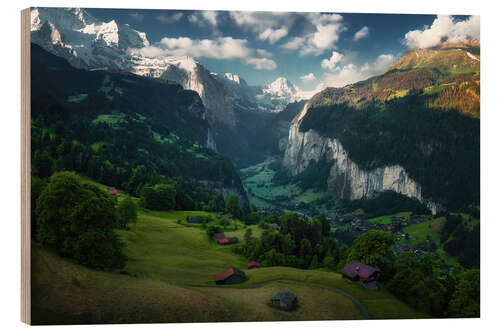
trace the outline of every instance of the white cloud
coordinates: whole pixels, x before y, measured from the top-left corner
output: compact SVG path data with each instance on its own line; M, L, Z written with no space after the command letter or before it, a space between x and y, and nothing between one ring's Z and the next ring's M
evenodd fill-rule
M310 96L322 90L327 87L340 87L367 79L383 72L396 58L391 54L381 54L371 62L367 62L360 66L352 63L349 63L342 65L346 58L345 56L337 52L333 52L331 58L323 60L322 67L330 70L324 73L323 73L320 79L320 82L313 91L307 92Z
M178 22L184 15L184 14L180 12L170 15L160 14L155 17L156 20L162 23L166 23L168 24Z
M333 14L307 13L306 17L313 26L313 31L301 37L295 37L286 43L281 45L282 48L290 50L299 50L299 55L304 56L310 54L319 55L328 49L335 48L335 44L339 39L340 33L346 30L346 28L342 21L343 19L341 15Z
M205 11L197 11L194 13L188 16L188 19L190 23L196 24L200 26L210 25L211 26L216 27L218 23L217 19L218 15L218 11L203 10Z
M254 12L233 11L229 12L229 17L233 20L236 25L245 30L255 33L259 39L268 41L272 44L288 35L289 30L295 21L298 15L294 13L278 12Z
M426 26L421 30L413 30L406 33L403 43L410 48L427 48L436 46L446 41L461 41L480 40L480 21L479 16L470 16L467 20L459 21L454 20L451 16L442 15L438 15L431 26Z
M144 19L144 15L137 12L133 12L135 13L130 14L130 17L135 20L140 22Z
M277 65L273 60L265 58L250 58L242 60L244 61L244 62L253 66L257 69L260 70L274 70L277 66Z
M300 80L305 83L311 82L316 80L316 78L314 74L313 73L309 73L309 74L304 75L300 77Z
M368 37L368 36L370 32L369 28L366 26L365 26L362 28L354 34L353 40L356 41L357 41L364 38Z
M269 40L270 43L273 44L277 41L282 38L288 34L288 28L283 26L284 27L282 27L278 29L269 28L265 30L259 34L259 38L262 40Z
M327 69L334 70L334 69L337 65L343 58L344 56L341 54L333 50L332 55L329 59L323 59L321 63L321 67Z
M291 40L286 43L282 44L281 47L290 50L296 50L304 44L305 40L305 38L303 37L293 37Z
M278 66L273 60L268 58L269 52L263 50L255 51L247 46L248 43L246 39L235 39L231 37L219 37L213 40L209 39L197 40L185 37L171 38L165 37L157 44L133 51L148 57L167 56L191 56L195 58L203 57L222 60L227 59L238 59L245 63L254 67L259 70L272 70Z
M257 49L256 51L258 55L263 56L261 57L266 57L268 58L272 56L272 53L264 49Z

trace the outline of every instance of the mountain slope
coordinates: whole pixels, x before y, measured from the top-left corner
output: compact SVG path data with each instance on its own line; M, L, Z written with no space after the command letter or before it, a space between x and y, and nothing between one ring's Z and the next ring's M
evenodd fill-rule
M143 185L159 183L166 177L181 177L187 180L196 180L217 193L224 195L235 192L240 196L242 205L247 205L247 199L239 177L230 160L205 147L210 126L205 117L206 111L197 93L187 90L176 84L168 84L135 75L108 72L103 70L89 71L73 68L66 60L55 56L32 43L31 48L31 98L33 174L39 177L46 177L56 170L74 170L106 184L138 194Z
M392 190L427 203L434 210L444 207L456 209L479 201L479 113L479 55L473 53L476 45L467 45L466 49L456 46L445 45L439 49L411 51L399 59L382 75L341 88L328 88L312 97L290 127L288 143L283 162L284 166L294 175L305 172L311 161L325 160L331 165L327 182L329 191L341 198L358 199L372 196L381 191Z
M381 75L341 88L328 88L313 96L309 102L309 107L312 108L345 103L350 106L359 109L373 102L381 102L406 96L411 93L421 92L426 95L426 103L430 106L447 110L454 109L469 116L479 118L480 87L480 59L478 42L466 43L445 44L439 48L420 50L411 50L397 60Z

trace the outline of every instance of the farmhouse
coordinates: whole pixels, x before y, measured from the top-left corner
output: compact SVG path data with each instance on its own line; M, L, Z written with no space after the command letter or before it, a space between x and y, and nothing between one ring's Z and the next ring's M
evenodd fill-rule
M341 272L343 277L350 279L351 281L360 282L366 287L370 289L378 289L378 285L376 283L376 276L379 271L375 268L357 261L352 261L342 268Z
M249 269L260 268L261 266L259 262L253 261L251 261L246 264L247 269Z
M291 292L287 291L281 291L274 295L271 299L270 305L274 307L288 311L290 311L294 309L297 305L297 299L296 295Z
M214 279L216 284L232 284L241 283L245 281L246 280L246 276L244 272L236 268L232 267L231 267L223 273L214 275Z

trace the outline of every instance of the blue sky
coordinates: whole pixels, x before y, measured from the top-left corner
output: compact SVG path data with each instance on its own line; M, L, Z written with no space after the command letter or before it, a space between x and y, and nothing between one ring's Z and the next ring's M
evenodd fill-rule
M410 48L435 46L444 40L479 38L479 18L462 16L411 15L389 14L312 13L243 12L111 9L86 9L91 15L106 22L113 19L121 24L128 24L135 29L146 33L151 45L142 51L148 55L191 55L211 71L223 73L228 72L238 74L250 84L266 84L283 75L303 90L312 91L325 86L342 86L378 74Z

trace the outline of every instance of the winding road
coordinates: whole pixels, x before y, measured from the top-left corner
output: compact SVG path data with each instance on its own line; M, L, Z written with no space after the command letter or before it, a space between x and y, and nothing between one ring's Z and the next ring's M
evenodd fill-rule
M251 288L256 288L264 286L273 283L286 283L295 284L314 287L320 288L336 292L350 299L360 311L365 318L366 319L372 319L365 307L355 297L348 293L340 289L320 284L292 280L282 279L272 280L261 283L247 287L244 289Z

